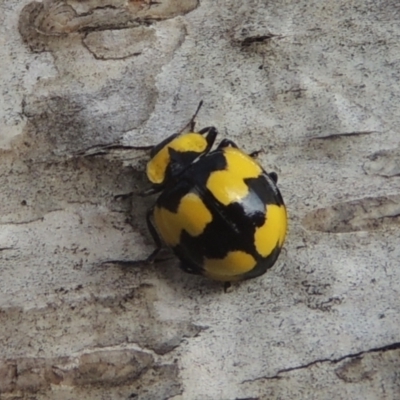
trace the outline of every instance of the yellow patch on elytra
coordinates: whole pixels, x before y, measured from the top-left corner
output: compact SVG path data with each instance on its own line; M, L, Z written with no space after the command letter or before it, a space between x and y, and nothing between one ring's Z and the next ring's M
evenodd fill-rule
M166 244L173 247L179 244L182 230L184 230L194 237L199 236L204 230L206 226L212 219L212 215L198 195L193 193L189 193L181 198L177 212L175 213L161 207L155 207L154 212L154 217L156 225L160 233Z
M256 178L262 173L262 169L256 161L255 161L249 156L238 149L231 147L224 148L224 154L227 164L226 170L216 171L211 173L207 182L206 186L220 202L225 206L234 202L238 202L248 194L249 190L248 186L243 180L247 178Z
M264 224L260 227L256 228L255 236L254 237L256 250L261 256L266 257L274 250L276 246L282 247L286 236L287 226L287 213L285 207L272 204L266 205L266 218Z
M164 180L167 167L170 162L170 157L168 149L171 148L179 152L185 152L192 151L201 154L207 149L207 142L203 135L196 133L187 133L174 139L166 145L147 163L146 172L148 179L154 184L161 184Z
M231 281L240 278L240 274L241 275L253 269L256 264L256 260L249 254L239 250L234 251L230 251L223 259L205 259L204 266L205 271L205 275L212 279L216 280L225 281Z

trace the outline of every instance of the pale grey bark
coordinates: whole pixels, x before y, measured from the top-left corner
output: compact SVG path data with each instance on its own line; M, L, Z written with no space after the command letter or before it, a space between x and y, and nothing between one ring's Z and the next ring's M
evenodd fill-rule
M399 122L400 4L396 1L208 1L49 1L39 2L4 0L0 6L0 396L45 399L246 399L397 399L400 392L400 267L400 147ZM248 151L263 150L258 159L268 171L276 170L291 222L285 249L274 267L262 277L236 285L226 294L220 285L179 271L176 260L134 269L100 265L106 259L141 259L154 248L144 222L144 212L153 200L131 195L146 187L144 172L145 150L102 149L102 145L115 144L137 147L152 145L185 126L202 98L204 105L198 117L198 127L216 125L222 137L229 137Z

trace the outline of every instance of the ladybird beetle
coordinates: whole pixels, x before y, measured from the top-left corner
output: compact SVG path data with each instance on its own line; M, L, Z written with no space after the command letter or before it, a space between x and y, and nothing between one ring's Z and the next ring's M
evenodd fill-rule
M227 282L252 278L262 275L275 263L284 243L287 229L287 212L277 184L277 174L273 172L268 174L254 158L256 152L249 155L239 149L235 143L227 139L222 140L215 149L211 150L217 135L217 130L213 127L208 127L196 132L173 134L151 149L146 173L152 187L141 195L160 194L155 203L148 211L146 217L148 228L157 247L145 261L150 262L154 260L162 247L162 242L168 245L180 261L180 268L189 273L203 275L212 279Z

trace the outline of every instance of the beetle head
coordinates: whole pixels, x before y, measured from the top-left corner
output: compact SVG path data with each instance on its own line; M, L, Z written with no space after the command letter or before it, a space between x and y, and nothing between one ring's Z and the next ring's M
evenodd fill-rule
M150 159L147 165L146 173L150 182L155 185L166 185L169 181L174 179L200 157L208 153L214 142L217 132L213 127L203 129L199 132L192 132L181 134L174 134L158 144L154 146L150 153Z

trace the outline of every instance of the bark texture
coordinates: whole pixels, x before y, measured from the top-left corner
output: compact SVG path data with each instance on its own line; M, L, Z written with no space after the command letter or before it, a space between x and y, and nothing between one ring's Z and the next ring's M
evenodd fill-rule
M171 0L150 1L72 0L58 1L2 0L0 12L0 399L166 399L175 400L300 399L397 399L400 392L400 177L400 25L400 3L396 0L283 1ZM290 230L285 249L273 269L262 277L236 285L226 294L219 284L181 272L174 260L134 269L101 265L107 259L141 259L154 248L144 222L144 212L153 201L132 195L146 187L144 176L146 152L142 149L183 128L202 99L205 103L198 117L198 128L214 124L222 137L228 137L248 151L263 150L258 158L268 171L276 171L289 214Z

